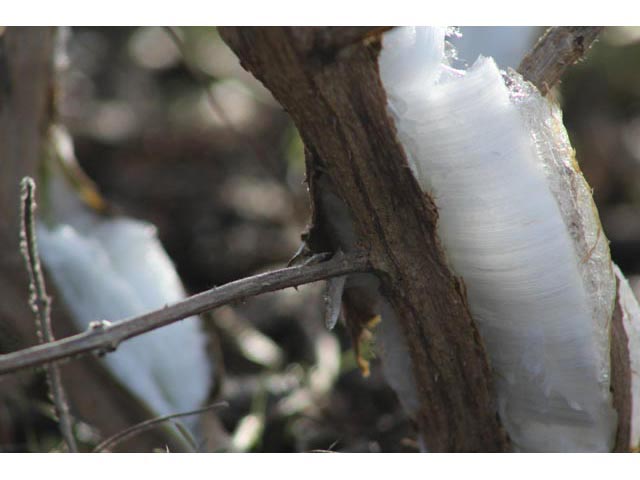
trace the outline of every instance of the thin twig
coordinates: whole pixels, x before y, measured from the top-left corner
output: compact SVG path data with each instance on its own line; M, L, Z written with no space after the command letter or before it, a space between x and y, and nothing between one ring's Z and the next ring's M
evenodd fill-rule
M35 230L35 183L31 177L25 177L21 182L21 219L20 244L29 277L30 287L30 305L36 317L36 326L39 339L41 344L53 342L54 338L50 316L51 300L46 291L46 287L39 258ZM72 423L58 365L51 364L45 366L46 376L55 410L59 423L62 436L70 452L77 452L77 446L72 429Z
M534 84L544 96L558 82L569 67L583 58L604 27L576 27L562 26L549 28L540 38L530 53L526 55L517 70L527 80Z
M126 429L108 438L99 444L93 449L93 453L98 453L110 450L116 445L134 436L149 430L162 423L174 419L199 414L215 408L228 406L228 402L219 402L197 409L186 412L177 413L154 418L141 422Z
M350 254L340 258L335 258L318 264L290 267L249 277L197 294L170 306L136 317L114 323L103 321L92 322L89 329L81 333L46 344L0 356L0 375L26 368L38 366L57 360L91 352L106 353L115 350L120 343L128 339L185 318L205 312L226 304L261 294L351 273L370 271L369 259L363 254Z

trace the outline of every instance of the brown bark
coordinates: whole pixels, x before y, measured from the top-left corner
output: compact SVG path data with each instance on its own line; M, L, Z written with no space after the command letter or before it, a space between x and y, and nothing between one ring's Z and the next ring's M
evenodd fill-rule
M28 302L28 279L19 248L20 216L20 179L36 169L38 155L42 144L42 126L48 116L47 91L51 78L52 31L45 29L18 29L8 28L0 34L0 351L37 343L35 326ZM0 405L8 406L14 403L22 403L25 396L22 389L32 381L32 375L21 375L0 380ZM8 418L0 426L0 430L10 429Z
M371 262L381 282L381 290L395 309L410 350L421 407L417 422L429 451L506 451L509 443L498 421L493 398L490 372L482 343L468 309L463 282L451 273L436 235L437 209L432 199L421 191L408 166L404 151L396 138L395 126L386 111L386 96L379 78L377 59L380 47L379 39L369 36L364 41L350 44L347 48L317 51L319 29L291 28L220 28L221 35L236 53L245 67L261 80L290 114L306 144L309 181L324 175L350 212L360 246L369 253ZM321 34L342 36L341 29L327 29Z
M53 30L41 28L8 28L0 38L0 246L0 293L0 319L15 318L29 319L33 317L28 305L28 286L27 273L19 251L20 214L20 179L27 175L33 175L36 171L50 114L49 102L52 77ZM27 324L23 321L18 326L21 338L36 342L34 322Z

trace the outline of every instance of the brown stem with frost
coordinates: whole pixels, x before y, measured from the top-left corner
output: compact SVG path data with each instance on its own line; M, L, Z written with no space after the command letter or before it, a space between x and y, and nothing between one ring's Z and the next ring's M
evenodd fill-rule
M522 61L518 69L525 79L533 83L545 96L572 65L584 58L587 52L603 29L603 27L553 27L548 29L538 41L533 49ZM624 279L616 272L617 295L611 325L610 361L611 367L611 389L614 407L618 415L618 424L614 452L628 452L632 447L631 442L632 402L632 374L630 362L630 349L639 347L629 344L629 338L623 324L623 316L620 293L620 284Z
M103 321L93 322L89 330L60 340L0 356L0 375L26 368L38 366L62 359L92 352L100 352L104 353L114 351L121 342L185 318L202 313L220 306L264 293L283 289L351 273L368 271L370 267L366 256L359 254L353 254L320 263L286 268L249 277L197 294L177 303L143 315L114 323Z
M524 57L518 68L519 73L527 80L534 84L544 96L559 81L568 68L585 57L586 54L604 27L582 27L560 26L547 29L530 52Z
M490 372L483 345L469 311L463 282L450 271L436 235L438 213L432 198L422 192L409 168L404 150L397 140L395 127L388 114L386 96L379 77L377 58L380 48L378 28L360 33L355 41L352 32L339 28L220 28L222 37L238 56L243 66L261 80L292 117L305 143L310 186L318 179L331 185L350 213L358 242L369 255L381 284L381 291L393 306L412 357L413 373L421 405L416 420L429 451L504 451L510 448L497 418Z

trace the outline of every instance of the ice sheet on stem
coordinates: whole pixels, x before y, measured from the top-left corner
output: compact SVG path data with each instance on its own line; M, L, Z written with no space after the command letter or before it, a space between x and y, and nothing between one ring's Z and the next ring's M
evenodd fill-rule
M505 78L492 59L480 57L467 71L451 69L443 52L446 30L442 28L402 28L391 31L384 38L380 61L381 77L389 98L389 107L413 171L422 189L433 197L439 212L438 235L452 270L465 281L471 313L480 330L494 374L499 415L516 449L524 451L610 451L613 445L617 421L609 390L609 325L615 297L615 285L609 253L588 188L574 162L559 112L515 74Z
M38 224L38 238L42 259L79 331L86 330L92 321L102 320L117 321L139 315L183 299L185 291L173 265L158 239L155 227L151 224L124 217L109 217L96 214L81 203L59 164L47 164L48 172L42 190L47 193L42 203L46 219ZM208 396L214 374L207 352L207 338L198 317L192 317L126 341L115 352L105 355L103 361L114 377L158 416L187 411L201 406ZM74 152L65 131L55 130L53 136L58 153L67 157ZM195 417L187 417L185 423L195 425Z

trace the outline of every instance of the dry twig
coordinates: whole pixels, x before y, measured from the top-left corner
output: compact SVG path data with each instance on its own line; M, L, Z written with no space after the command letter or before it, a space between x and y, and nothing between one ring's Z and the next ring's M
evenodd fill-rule
M583 58L604 27L577 27L561 26L549 28L540 38L530 53L525 56L518 68L518 72L522 74L524 78L534 84L544 96L559 81L568 68Z
M51 300L47 293L38 253L35 229L35 183L31 177L24 177L21 183L21 219L20 244L29 277L30 287L30 305L36 317L36 326L41 344L53 342L54 338L50 316ZM72 423L58 366L54 364L45 365L46 376L52 399L59 422L62 436L70 452L78 452L72 429Z
M368 259L364 254L352 254L317 264L286 268L249 277L197 294L177 303L143 315L114 323L103 321L92 322L91 326L87 331L56 341L0 356L0 375L49 363L58 360L92 352L104 353L114 351L121 342L131 338L182 319L208 311L225 304L261 294L346 274L371 270Z

